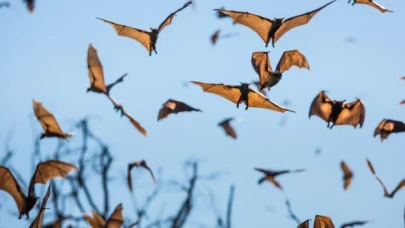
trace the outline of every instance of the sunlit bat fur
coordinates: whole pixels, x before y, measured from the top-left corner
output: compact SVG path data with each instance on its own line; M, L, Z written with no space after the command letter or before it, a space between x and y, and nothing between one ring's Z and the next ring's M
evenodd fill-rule
M380 138L381 142L382 142L389 137L388 136L392 133L398 133L405 132L405 125L403 122L395 120L389 119L383 119L376 128L373 135L375 137L379 135L380 135Z

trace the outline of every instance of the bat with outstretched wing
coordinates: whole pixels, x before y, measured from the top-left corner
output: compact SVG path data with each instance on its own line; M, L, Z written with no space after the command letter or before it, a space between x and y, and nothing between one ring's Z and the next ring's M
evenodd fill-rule
M262 172L265 176L259 179L258 182L259 185L266 181L266 180L273 184L278 188L281 190L283 190L282 186L278 183L275 179L277 176L289 173L303 172L307 170L305 169L290 170L274 171L269 169L265 169L254 167L253 168L257 171Z
M30 228L43 228L42 224L43 220L44 213L46 208L45 207L47 203L47 201L50 195L50 190L52 183L48 186L48 188L44 198L43 199L39 212L37 216L34 220L29 227Z
M364 225L370 223L374 221L369 220L371 221L354 221L342 224L340 227L340 228L344 228L358 226Z
M236 107L239 108L239 103L240 105L243 101L246 105L245 110L246 110L250 107L262 108L271 110L283 113L287 111L296 113L295 111L287 109L276 104L271 101L267 98L261 94L255 91L250 88L250 83L243 83L239 86L234 85L230 85L210 83L206 83L194 81L190 81L193 83L201 87L204 92L211 93L218 95L225 98L230 101L236 104Z
M228 118L224 120L219 123L218 126L221 126L224 130L226 134L227 135L233 138L233 139L237 139L237 136L235 131L231 125L230 126L230 121L231 121L235 118Z
M352 1L353 1L352 6L356 4L364 4L374 8L378 10L382 13L389 12L394 12L390 10L389 10L377 3L372 0L350 0L347 2L350 3Z
M137 41L143 45L148 51L151 57L153 50L157 55L156 46L157 40L160 33L166 26L170 25L175 15L193 3L190 1L185 3L182 7L172 13L160 24L158 28L150 28L151 31L145 31L140 29L134 28L124 25L119 24L97 17L96 18L105 22L112 25L118 35L121 36L133 39Z
M334 125L352 125L355 129L359 124L362 128L365 118L365 108L363 104L360 99L356 99L356 100L350 103L345 103L346 100L340 101L335 100L331 100L326 94L326 93L323 89L314 99L311 104L309 112L309 119L313 115L317 116L327 122L327 128L332 129ZM329 124L332 123L332 125Z
M296 67L310 69L309 64L306 58L302 53L297 50L290 50L284 52L281 57L278 63L275 71L273 72L272 68L270 64L270 59L268 55L269 52L256 52L252 53L251 62L253 68L258 75L260 84L259 89L262 90L268 87L268 90L275 85L280 81L284 72L288 70L293 66L298 66Z
M405 132L405 125L403 122L395 120L389 119L383 119L376 128L373 135L375 137L379 135L380 135L380 138L381 142L382 142L389 137L388 136L392 133L396 133Z
M307 24L317 13L327 6L331 4L337 0L334 0L314 10L309 12L286 19L284 18L278 18L270 19L254 14L247 12L226 10L224 9L215 9L213 10L229 16L233 19L234 23L237 23L245 26L251 29L256 32L265 43L265 48L272 39L272 46L287 32L293 28Z
M42 139L46 137L55 137L68 140L70 136L71 137L75 134L73 132L65 133L62 131L58 123L53 114L48 111L43 105L43 104L33 99L33 105L34 113L37 119L41 125L44 131L39 138Z
M347 189L351 183L351 181L353 177L353 172L352 172L344 161L341 161L340 165L343 173L344 174L343 178L344 184L344 190L348 190Z
M27 219L29 219L29 212L36 204L38 199L35 195L35 184L39 183L42 184L46 184L51 179L59 177L63 178L67 176L70 172L77 170L77 167L71 164L56 160L47 160L49 161L42 162L38 164L29 184L28 195L26 196L24 192L15 178L9 169L0 165L0 189L8 193L12 196L16 203L19 213L19 219L21 219L22 215L26 215Z
M217 30L211 35L210 40L213 46L214 45L216 44L218 39L228 38L238 35L235 33L230 33L222 35L220 35L221 30Z
M129 190L132 192L133 188L132 187L132 180L131 171L133 167L142 167L146 169L150 174L154 183L156 183L156 180L152 171L148 164L145 160L139 160L141 161L136 161L128 164L127 173L127 182Z
M166 118L171 114L176 114L182 112L189 112L193 111L198 112L202 112L202 110L194 108L190 106L183 102L171 99L170 99L164 103L160 109L158 113L158 115L157 122Z
M367 157L366 160L366 161L369 168L373 175L375 176L376 174L375 170L371 162Z

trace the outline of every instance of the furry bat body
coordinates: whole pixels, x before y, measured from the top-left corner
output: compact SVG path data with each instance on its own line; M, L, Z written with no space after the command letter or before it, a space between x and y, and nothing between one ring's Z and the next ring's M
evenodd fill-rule
M378 135L380 135L381 142L382 142L389 137L388 136L392 133L396 133L405 132L405 125L403 122L395 120L389 119L383 119L376 128L373 135L375 137Z
M148 164L145 160L139 160L141 161L137 161L128 164L127 173L127 182L129 190L132 192L133 188L132 187L132 180L131 171L133 167L142 167L146 169L150 174L154 183L156 183L156 180L152 171Z
M41 204L40 210L37 216L31 224L29 228L43 228L42 224L45 210L46 209L45 207L47 203L48 199L50 195L50 190L52 183L48 186L48 187L47 191L43 200Z
M382 13L389 12L394 12L390 10L389 10L375 2L373 0L349 0L348 3L351 3L349 2L353 1L352 6L356 4L364 4L374 8L378 10Z
M221 126L224 130L226 134L227 135L233 138L233 139L237 139L237 136L235 131L231 125L230 126L230 121L231 121L235 118L228 118L224 120L219 123L218 126Z
M202 110L194 108L190 106L183 102L171 99L170 99L164 103L158 113L158 117L157 120L159 121L163 119L168 117L171 114L176 114L182 112L192 112L190 111L202 112Z
M355 129L359 124L361 129L364 122L365 116L365 108L360 99L358 99L353 102L349 103L345 103L346 100L340 101L335 100L331 100L326 94L326 93L323 89L314 99L311 104L309 112L309 119L313 114L319 117L328 123L327 126L328 128L332 129L334 125L352 125ZM330 127L330 122L332 124Z
M175 15L193 3L190 1L186 3L180 8L172 13L160 24L158 28L150 28L151 30L150 32L135 28L129 27L125 25L117 24L113 22L97 17L97 19L101 20L113 26L118 35L130 38L136 40L144 46L148 51L151 57L153 50L157 55L156 46L157 40L160 33L166 26L170 25Z
M54 160L47 160L49 161L42 162L38 164L34 173L30 181L28 192L28 196L26 196L22 189L8 168L0 166L0 189L8 193L12 196L16 203L19 213L19 219L21 219L22 215L26 215L27 219L29 219L29 211L36 205L38 197L35 196L35 184L38 183L45 184L51 179L59 177L63 178L67 176L70 172L77 170L77 167L71 164L60 161Z
M265 169L254 167L255 170L263 173L265 176L259 179L258 182L259 185L266 181L266 180L273 184L278 188L281 190L283 190L282 186L278 183L275 179L277 176L289 173L299 172L303 172L307 170L304 169L292 170L272 171L274 170Z
M309 12L283 20L286 18L278 18L270 19L254 14L247 12L225 10L223 9L214 9L214 11L217 11L229 16L233 19L234 23L237 23L248 27L257 33L262 39L266 43L265 48L272 39L272 46L287 32L292 29L299 26L307 24L319 11L337 0L334 0L321 7Z
M93 218L86 214L82 215L92 228L101 228L105 227L112 228L120 228L124 225L124 220L122 214L123 207L122 204L118 204L106 222L98 213L93 210L92 213Z
M275 85L281 80L283 72L289 70L292 66L296 66L300 68L305 68L309 70L310 69L309 64L305 56L297 50L290 50L284 52L281 57L277 65L276 69L277 70L273 72L268 54L270 52L256 52L252 53L251 62L253 68L258 75L260 81L260 85L259 89L262 90L268 87L268 90Z
M351 181L353 177L353 172L352 172L344 161L341 161L341 164L340 164L342 171L344 175L343 177L344 185L344 190L348 190L347 189L351 183Z
M248 83L243 83L239 86L233 85L217 84L211 83L206 83L194 81L190 81L193 83L201 87L204 92L212 93L221 96L234 103L235 103L237 108L239 108L239 103L240 105L243 101L246 105L245 110L249 107L254 107L268 109L283 113L287 111L296 113L295 111L287 109L276 104L271 101L267 98L261 94L251 89Z

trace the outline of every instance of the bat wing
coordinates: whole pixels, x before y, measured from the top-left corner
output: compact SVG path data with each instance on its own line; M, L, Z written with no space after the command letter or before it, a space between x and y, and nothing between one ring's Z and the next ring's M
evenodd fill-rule
M381 5L373 1L367 0L357 0L356 3L361 4L365 4L378 10L383 13L388 12L394 12L392 11L387 9Z
M237 23L245 26L248 27L257 33L267 45L268 41L269 43L269 33L271 29L272 25L272 21L267 18L254 14L247 12L233 11L221 9L213 9L218 12L229 16L233 19L234 23Z
M211 36L210 39L212 44L215 45L219 37L220 30L215 31Z
M88 66L88 73L91 85L99 90L104 92L106 94L107 90L104 79L103 68L98 56L97 50L90 44L88 48L87 62Z
M278 71L282 73L288 70L293 66L296 66L300 68L305 68L309 70L310 69L309 64L306 58L302 53L297 50L292 50L288 51L285 51L280 59L276 68L276 71Z
M146 136L146 130L142 127L140 123L135 120L126 110L127 109L122 108L121 111L122 109L122 114L128 117L128 118L132 124L142 135Z
M124 223L124 221L122 213L123 208L122 204L119 204L115 209L106 222L106 227L111 228L121 228Z
M232 86L223 84L205 83L194 81L190 81L194 84L198 85L202 88L204 92L215 94L225 98L230 101L236 104L239 100L241 93L239 87L235 86Z
M271 78L271 72L273 72L270 63L270 59L268 53L269 52L253 52L251 60L252 66L255 71L259 76L260 83L259 90L261 87L261 85L266 84Z
M23 207L25 196L24 192L23 191L17 181L8 168L1 166L0 167L0 190L2 190L10 194L13 198L17 206L19 212L21 212Z
M366 158L366 161L369 168L373 175L377 175L376 174L375 170L371 162Z
M294 28L303 25L307 24L319 11L336 1L337 0L334 0L330 2L321 7L309 12L296 16L286 19L282 24L276 31L272 40L273 44L275 44L285 33Z
M348 188L351 183L351 177L353 174L352 172L344 161L342 161L341 164L341 168L344 174L344 189L346 190Z
M42 126L45 132L47 130L50 132L57 134L63 135L63 133L58 123L52 113L49 112L43 105L43 104L33 99L33 102L34 112L38 120Z
M285 108L273 102L261 94L253 90L251 90L248 95L249 104L249 107L253 107L269 109L275 111L283 113L287 111L296 113L295 112L295 111Z
M344 161L341 161L341 168L344 174L344 175L348 176L346 175L351 175L352 173L352 172Z
M309 219L305 221L297 226L297 228L309 228Z
M187 7L192 4L192 1L188 1L190 2L185 3L182 7L177 10L169 15L164 21L160 24L158 29L160 33L166 26L170 25L173 19L176 14L177 13L181 11Z
M283 190L282 186L271 176L266 176L266 180L273 184L274 186L281 190Z
M151 39L149 33L146 31L115 23L111 21L110 21L100 18L97 17L97 19L101 20L113 26L118 35L136 40L140 43L150 52L151 51L150 42L151 44Z
M192 111L203 112L199 109L197 109L190 106L183 102L174 100L173 99L169 99L168 101L163 104L161 109L159 110L158 117L158 121L165 118L169 115L172 114L176 114L182 112L190 112Z
M403 179L392 192L391 195L393 197L397 191L401 189L401 188L405 186L405 179Z
M237 139L236 133L232 126L231 126L229 122L232 120L233 120L233 118L229 118L225 120L218 124L221 126L222 126L225 131L225 133L235 139Z
M31 224L29 228L40 228L44 227L42 225L44 214L46 207L47 202L50 195L50 193L51 183L48 187L47 191L43 200L41 204L40 210L37 216Z
M388 190L382 181L377 175L376 178L383 188L384 190L385 195L389 195L389 191Z
M147 163L145 161L145 165L143 167L149 171L147 172L149 172L154 183L156 183L156 180L152 170L151 169Z
M357 99L357 100L351 103L346 104L345 106L339 115L336 121L335 125L348 125L346 124L352 125L355 129L360 123L360 127L362 127L364 122L365 116L365 108L360 99Z
M106 224L103 218L99 215L93 209L92 213L93 217L91 217L88 215L87 214L83 214L83 216L87 222L88 222L91 227L92 228L96 228L105 227Z
M316 215L314 225L314 227L319 228L334 228L334 225L330 217L326 216L318 215Z
M132 184L132 179L131 170L133 167L134 166L130 163L129 165L128 163L127 174L127 182L129 190L132 192L133 189Z
M327 96L325 91L321 91L314 99L311 104L309 112L309 118L313 115L315 115L327 122L329 121L329 117L331 113L332 109L332 104L331 106L332 100Z
M383 130L390 131L392 131L394 129L394 125L392 123L386 122L388 121L387 119L383 119L376 128L373 135L375 137L380 134L381 134Z

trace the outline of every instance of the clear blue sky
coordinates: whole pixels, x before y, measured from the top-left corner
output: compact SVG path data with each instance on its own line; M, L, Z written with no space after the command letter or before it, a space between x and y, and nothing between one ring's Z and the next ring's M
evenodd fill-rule
M212 9L224 6L231 10L247 11L267 17L289 17L312 10L325 4L327 0L299 1L295 0L281 1L254 0L250 1L196 1L196 10L190 7L179 13L170 26L162 32L157 44L158 55L149 56L145 48L134 40L118 36L110 25L96 19L98 17L145 30L159 25L168 14L184 4L183 0L161 1L134 1L130 0L108 1L52 1L38 0L34 13L30 15L21 1L12 1L13 9L0 9L0 54L1 99L0 140L3 144L10 129L14 127L14 135L10 146L18 152L12 163L27 179L32 173L27 157L31 155L33 138L29 118L33 117L32 98L39 100L53 113L64 130L69 131L72 122L90 114L99 117L91 123L92 129L109 144L116 158L115 175L124 173L127 161L146 159L154 169L162 167L166 178L183 177L182 161L191 156L206 160L201 166L202 171L227 171L226 175L211 185L218 197L218 205L224 214L230 184L236 184L233 223L235 227L296 227L295 222L288 219L284 200L288 196L296 213L302 221L318 214L330 216L336 225L356 219L376 219L375 223L366 227L402 227L405 196L405 190L401 190L393 199L383 198L383 190L366 166L365 156L373 162L377 172L391 191L405 175L403 134L392 135L383 143L372 135L377 124L385 117L404 121L405 106L397 105L405 96L405 82L399 80L398 76L405 76L404 59L405 50L403 29L405 1L381 0L380 4L395 12L383 14L372 8L362 5L352 6L345 1L337 1L316 15L310 23L289 32L277 42L275 48L267 47L252 30L240 25L233 26L231 20L217 20ZM220 97L203 92L197 85L182 86L185 80L233 84L255 81L257 77L250 62L252 52L269 50L273 69L284 50L299 49L309 61L310 71L291 68L269 94L271 100L280 104L285 98L291 101L290 108L297 112L280 114L269 110L236 108L234 104ZM337 126L332 130L326 129L326 123L316 117L308 119L309 102L323 89L328 90L331 98L352 100L356 97L361 98L366 108L366 119L362 129L354 129L350 126ZM124 73L130 73L123 84L118 85L111 93L147 130L148 136L144 137L126 120L113 111L111 103L101 95L85 92L89 84L86 59L89 42L95 46L104 67L105 81L111 82ZM252 164L263 168L282 169L308 168L308 172L283 176L279 179L285 190L284 194L270 184L257 185L257 179L262 175L251 168ZM204 113L182 113L157 122L157 113L162 104L169 98L180 100L196 108L202 109ZM26 227L27 223L9 215L17 209L10 196L1 191L0 200L6 202L0 212L0 227ZM133 212L124 181L116 180L120 187L113 191L121 194L111 200L113 205L123 202L125 215L132 216ZM214 222L208 201L200 200L194 221L202 221L209 227ZM232 122L238 134L238 141L227 137L217 123L227 117L241 118L242 122ZM341 170L339 164L343 158L356 175L348 191L343 191ZM221 40L213 47L208 38L219 27L224 32L240 33L238 37ZM57 139L45 139L42 145L44 153L51 153ZM144 173L139 182L148 190L154 189ZM279 120L284 117L289 118L284 128L279 128ZM356 44L344 42L347 36L356 38ZM320 156L314 156L316 146L323 148ZM266 210L267 205L276 208L272 213ZM37 133L42 130L36 121Z

